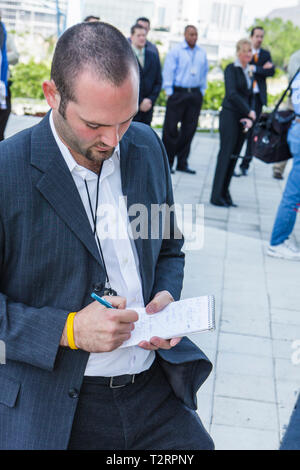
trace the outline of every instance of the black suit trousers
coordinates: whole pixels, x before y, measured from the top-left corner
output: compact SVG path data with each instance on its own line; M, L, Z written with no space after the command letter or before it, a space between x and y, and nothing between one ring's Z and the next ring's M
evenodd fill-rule
M145 112L141 111L139 111L133 119L133 121L138 122L140 122L146 124L150 126L151 124L152 119L153 115L153 106L149 111Z
M223 109L220 114L220 123L219 127L220 135L220 148L217 160L211 198L212 201L218 201L222 198L226 198L228 195L230 182L234 171L235 166L244 142L245 136L240 120L240 116L236 113L227 109Z
M166 149L169 161L170 167L172 167L176 154L177 156L177 168L183 169L187 167L187 162L193 137L197 129L198 121L203 99L201 92L193 92L175 91L168 99L164 124L163 129L163 135L162 139ZM179 122L181 125L179 130L178 126Z
M247 145L245 155L241 163L240 168L246 169L246 171L249 167L250 163L252 159L252 141L253 131L255 123L260 116L262 109L263 106L259 93L258 93L254 95L255 105L255 109L257 120L253 123L253 127L248 131L247 136Z

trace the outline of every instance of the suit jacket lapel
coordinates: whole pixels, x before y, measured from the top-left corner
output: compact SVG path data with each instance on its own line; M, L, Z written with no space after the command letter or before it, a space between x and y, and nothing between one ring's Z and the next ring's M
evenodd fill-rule
M241 67L237 67L238 72L240 75L241 79L244 83L245 90L246 88L248 91L248 87L247 80L243 71Z
M49 116L45 116L47 117L37 126L33 129L32 139L31 164L43 172L37 183L36 187L57 213L60 218L65 222L72 231L81 241L96 260L102 264L98 249L92 231L91 227L79 194L70 172L56 143L51 130L49 122Z

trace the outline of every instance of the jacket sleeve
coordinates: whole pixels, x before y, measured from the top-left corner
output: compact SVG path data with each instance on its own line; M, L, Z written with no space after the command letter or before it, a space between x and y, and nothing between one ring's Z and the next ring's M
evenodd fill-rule
M205 52L204 59L202 81L200 88L202 94L204 97L205 92L207 88L207 77L209 69L209 66L206 53Z
M154 55L155 61L155 68L156 72L155 77L150 95L149 94L148 98L151 99L153 105L154 105L158 97L161 90L162 84L162 78L160 61L158 57Z
M58 350L61 337L69 311L68 312L50 307L35 308L15 301L4 294L0 292L0 339L5 343L6 355L6 360L10 360L22 362L50 371L54 369L55 361ZM4 246L5 241L4 236L3 224L0 218L0 276L3 276Z
M256 65L255 77L256 76L264 77L265 78L274 76L275 72L275 68L274 64L273 67L269 69L265 69L264 70L263 65ZM264 63L264 64L267 62L272 62L272 59L270 54L267 50L266 53L266 57Z
M239 92L237 88L236 76L234 66L229 65L225 70L224 79L225 77L225 90L227 98L232 104L240 113L246 117L250 111L250 107L248 103Z
M154 297L156 293L165 290L169 291L175 300L175 301L179 300L182 288L184 269L184 260L185 256L182 251L182 247L184 242L183 236L179 230L177 224L175 215L171 210L170 225L170 235L163 240L161 248L156 265L154 285L151 293L150 300ZM164 161L167 192L166 204L170 207L174 206L174 202L169 165L165 149L161 141L154 132L156 138L159 142L161 148Z

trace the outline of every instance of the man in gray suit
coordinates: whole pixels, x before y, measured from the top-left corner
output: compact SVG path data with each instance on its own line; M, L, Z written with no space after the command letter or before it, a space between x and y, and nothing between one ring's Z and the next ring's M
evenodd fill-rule
M196 392L210 373L212 365L202 351L186 338L166 340L155 337L136 346L119 348L130 336L138 317L135 309L145 305L149 314L154 314L179 297L182 286L184 259L181 249L184 240L175 237L176 227L175 216L170 217L170 238L131 237L134 203L149 209L152 204L174 204L167 157L161 142L148 126L131 122L138 108L138 69L135 57L125 37L112 26L99 22L77 24L65 32L58 41L52 64L51 79L43 83L44 94L52 110L41 123L1 143L0 152L0 338L6 344L6 364L0 366L0 449L212 449L213 445L196 412ZM100 214L104 206L117 215L124 230L121 237L105 236L103 229L106 224ZM108 299L114 308L108 308L90 299L93 292ZM112 216L107 224L111 230L117 224ZM126 195L127 207L119 203Z

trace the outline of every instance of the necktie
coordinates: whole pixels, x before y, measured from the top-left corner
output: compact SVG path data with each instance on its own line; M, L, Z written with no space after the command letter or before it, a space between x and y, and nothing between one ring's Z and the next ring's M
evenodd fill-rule
M258 61L258 59L259 57L257 52L255 52L254 55L254 61L256 65ZM255 80L253 80L253 90L255 89L257 85L257 81Z
M144 55L143 50L139 50L138 55L138 59L142 67L144 67Z

